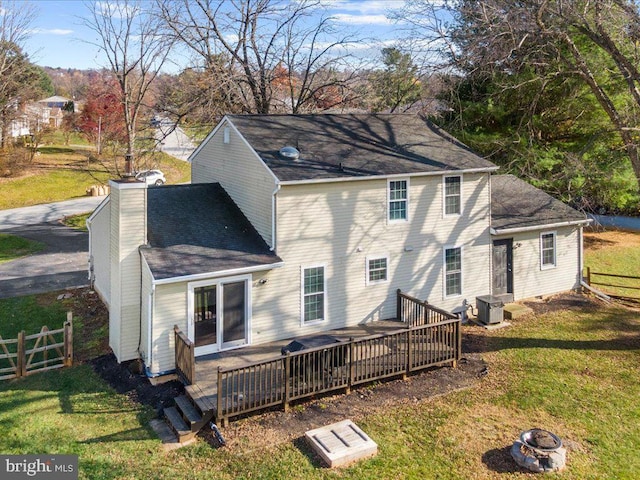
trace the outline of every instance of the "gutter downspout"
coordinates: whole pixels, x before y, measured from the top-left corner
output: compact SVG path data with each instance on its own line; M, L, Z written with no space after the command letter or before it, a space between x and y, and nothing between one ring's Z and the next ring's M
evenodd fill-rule
M85 222L88 232L88 243L89 241L88 256L87 262L88 264L88 271L87 271L90 288L93 289L93 265L92 258L93 260L92 251L92 243L91 222L88 217Z
M578 257L579 275L578 277L581 284L583 280L584 260L583 237L583 226L580 226L578 232L579 240L578 253L579 259Z
M278 182L276 185L276 187L272 193L272 216L271 220L272 224L272 245L269 251L276 251L276 196L278 192L279 192L281 188L281 184Z

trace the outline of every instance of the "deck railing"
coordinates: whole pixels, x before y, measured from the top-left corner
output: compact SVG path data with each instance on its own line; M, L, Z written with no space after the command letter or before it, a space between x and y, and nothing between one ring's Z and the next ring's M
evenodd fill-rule
M416 298L403 293L398 288L397 293L397 311L396 315L397 319L411 326L417 326L456 318L456 316L446 311L433 306L426 301L422 301Z
M177 325L174 326L175 358L176 372L182 382L188 385L195 383L196 379L195 366L195 345L180 329Z
M429 367L448 364L455 366L460 357L461 349L460 319L456 318L448 319L407 328L389 333L360 338L307 350L289 353L280 357L235 368L218 368L217 385L217 403L216 420L225 425L229 418L264 408L281 405L287 410L290 402L319 394L342 389L347 391L357 385L395 376L405 376L412 372Z
M61 329L50 330L44 325L39 333L26 335L25 331L20 331L16 339L3 339L0 335L0 380L26 376L37 372L71 366L73 362L73 340L72 313L68 311L67 320Z

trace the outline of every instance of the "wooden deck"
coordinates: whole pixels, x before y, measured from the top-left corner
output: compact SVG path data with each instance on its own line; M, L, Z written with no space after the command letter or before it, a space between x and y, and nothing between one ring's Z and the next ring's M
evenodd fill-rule
M398 320L377 321L302 337L298 337L261 345L249 346L201 357L195 360L193 343L176 328L176 359L177 370L186 385L186 396L176 398L176 406L165 409L165 417L181 442L192 438L210 419L225 426L232 417L280 405L287 411L291 402L338 390L349 392L353 387L391 377L406 376L419 370L436 366L456 365L461 353L461 340L460 319L445 311L398 291ZM303 343L304 348L282 355L281 349L293 340Z
M207 395L209 402L215 402L217 393L217 377L218 367L225 369L243 367L247 365L272 359L280 356L282 347L288 344L295 339L289 339L258 345L247 346L240 348L217 353L196 358L195 375L197 386ZM371 322L366 324L323 332L323 334L330 335L341 341L346 341L352 338L358 338L392 332L406 327L405 323L393 320ZM294 337L298 340L306 337Z

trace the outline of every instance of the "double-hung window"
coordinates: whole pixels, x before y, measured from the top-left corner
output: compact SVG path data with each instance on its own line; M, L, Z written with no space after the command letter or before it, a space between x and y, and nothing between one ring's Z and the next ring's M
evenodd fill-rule
M409 182L406 180L390 180L388 183L388 217L389 221L404 221L408 220L408 190Z
M543 232L540 236L540 249L541 265L541 269L545 269L554 268L556 265L556 236L555 232Z
M388 278L388 257L368 257L366 267L367 271L367 283L368 285L386 282Z
M445 285L445 297L460 295L462 294L462 247L447 247L444 249Z
M444 215L460 215L462 208L461 194L462 176L446 176L444 179Z
M325 319L325 275L324 266L315 266L311 267L303 268L302 277L303 275L303 323L308 323L321 321Z

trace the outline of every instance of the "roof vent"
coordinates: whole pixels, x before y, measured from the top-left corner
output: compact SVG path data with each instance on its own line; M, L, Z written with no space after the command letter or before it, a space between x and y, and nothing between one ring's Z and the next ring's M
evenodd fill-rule
M286 146L282 148L279 151L280 156L286 159L292 160L295 161L299 159L300 152L294 147L290 146Z

